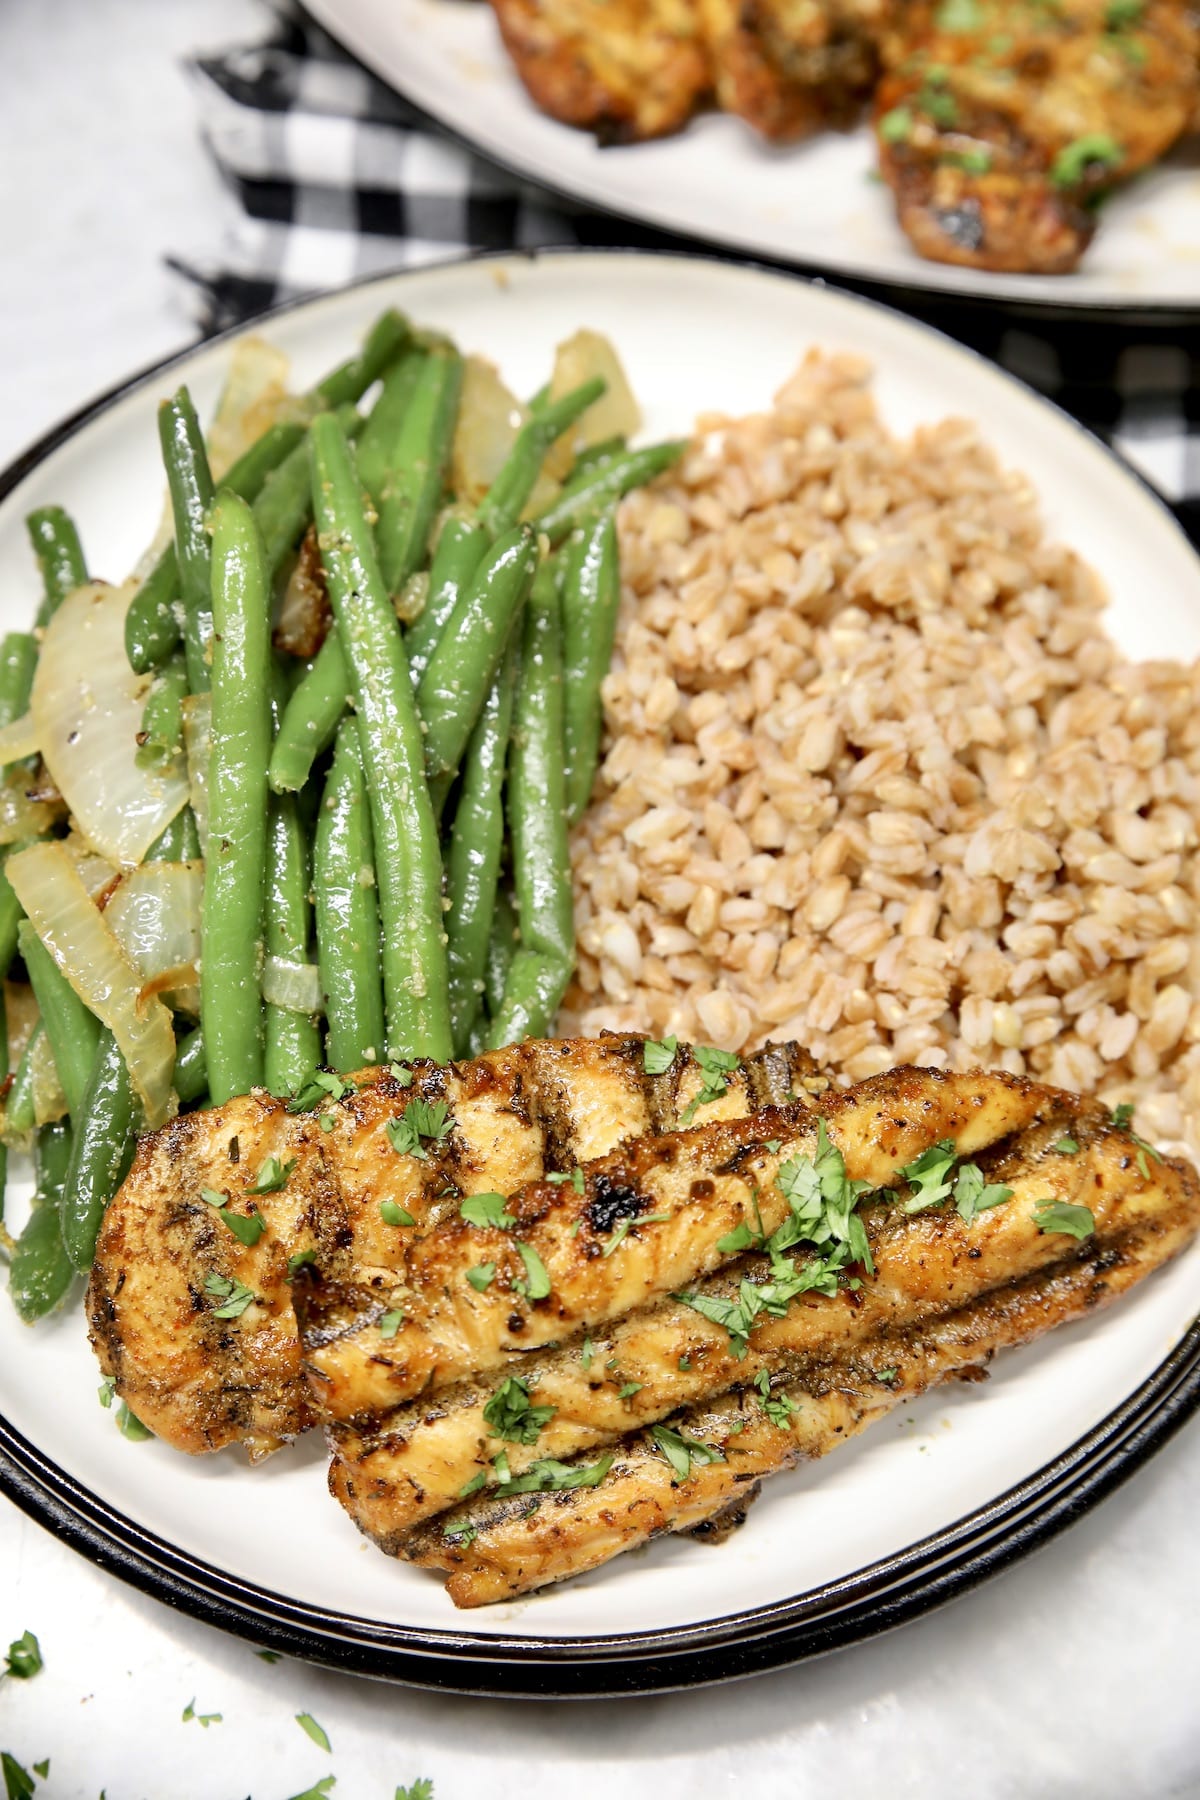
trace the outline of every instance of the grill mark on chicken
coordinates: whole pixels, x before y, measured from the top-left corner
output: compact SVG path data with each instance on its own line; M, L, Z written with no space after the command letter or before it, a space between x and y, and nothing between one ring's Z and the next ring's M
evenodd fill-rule
M377 1319L387 1309L379 1297L397 1281L410 1239L456 1217L463 1193L512 1193L547 1172L601 1156L662 1117L672 1125L703 1079L685 1046L679 1048L670 1093L642 1071L643 1038L534 1042L445 1067L422 1061L394 1076L389 1067L360 1072L341 1099L322 1108L334 1129L322 1131L314 1114L288 1114L285 1104L260 1091L216 1109L181 1116L141 1140L131 1173L106 1213L87 1301L92 1337L102 1367L139 1418L175 1447L199 1454L242 1439L256 1457L315 1422L302 1366L288 1258L308 1253L330 1281L345 1283L345 1294L331 1296L324 1322L313 1312L315 1333L334 1339L359 1315ZM199 1195L202 1186L238 1194L271 1155L296 1165L284 1189L254 1198L268 1228L256 1246L242 1246ZM424 1146L424 1158L396 1154L383 1129L415 1099L448 1104L455 1123L444 1144ZM218 1302L203 1286L208 1276L246 1284L258 1298L230 1328L212 1318ZM808 1055L792 1044L770 1051L774 1082L785 1065L799 1090L820 1080ZM718 1116L745 1116L758 1059L752 1057L711 1111ZM413 1230L387 1225L378 1209L384 1199L396 1200L416 1221Z

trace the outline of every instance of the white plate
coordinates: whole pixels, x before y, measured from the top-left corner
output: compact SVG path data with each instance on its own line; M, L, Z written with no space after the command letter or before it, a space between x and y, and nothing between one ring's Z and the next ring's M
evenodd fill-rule
M825 1613L842 1603L830 1587L905 1554L1066 1457L1054 1480L1077 1475L1092 1452L1075 1448L1144 1383L1156 1378L1155 1405L1172 1382L1156 1375L1200 1311L1200 1244L1104 1316L1002 1359L987 1388L952 1388L912 1404L824 1463L770 1482L745 1527L717 1552L673 1538L531 1600L457 1615L435 1578L380 1557L327 1495L316 1436L252 1471L233 1453L193 1462L156 1443L129 1445L96 1403L97 1376L78 1309L27 1331L0 1302L0 1451L8 1456L7 1484L26 1503L145 1583L246 1631L281 1632L316 1656L347 1634L364 1646L359 1664L401 1674L404 1651L485 1655L490 1643L571 1662L654 1632L668 1656L720 1620L723 1637L754 1636L754 1621L816 1593ZM1051 530L1084 550L1110 583L1113 632L1141 656L1200 653L1200 563L1154 495L1076 424L967 351L881 307L785 276L701 260L625 254L565 253L478 261L389 277L285 311L266 330L290 354L301 385L341 358L380 309L391 302L495 359L518 393L541 385L554 343L584 323L609 333L621 351L653 436L685 432L697 410L762 408L811 344L862 352L874 363L880 408L898 432L952 412L980 419L1001 455L1034 478ZM26 625L36 602L36 581L21 522L31 506L59 500L77 518L92 569L120 577L153 531L161 500L154 407L186 378L202 413L212 407L229 350L222 342L149 374L12 473L0 509L0 625ZM508 1675L460 1673L461 1685L507 1685ZM933 1545L934 1560L960 1554L948 1538ZM1150 1401L1138 1400L1128 1423L1145 1425ZM728 1672L720 1659L696 1665L699 1676Z
M500 40L491 9L475 0L309 0L310 10L361 59L413 103L497 162L555 190L624 216L763 256L905 287L1052 305L1144 309L1200 307L1200 140L1193 138L1106 203L1100 228L1077 273L1052 277L987 273L936 264L917 257L896 223L890 194L872 178L876 157L870 131L828 132L798 146L770 147L734 116L700 116L676 137L634 146L600 147L589 134L563 126L537 110L518 79Z

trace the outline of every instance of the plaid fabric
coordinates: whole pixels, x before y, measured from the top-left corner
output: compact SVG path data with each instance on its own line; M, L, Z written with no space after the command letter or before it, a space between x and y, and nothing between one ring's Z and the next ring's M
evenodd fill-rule
M176 265L200 289L202 327L210 333L253 316L285 298L340 286L358 276L460 256L464 251L564 245L694 248L695 242L559 200L495 167L455 142L344 52L304 12L285 4L270 41L196 59L193 65L205 138L238 207L221 257L206 269ZM1195 542L1200 543L1200 326L1117 324L1100 314L1047 315L906 295L905 309L980 351L1064 407L1127 456L1173 505Z

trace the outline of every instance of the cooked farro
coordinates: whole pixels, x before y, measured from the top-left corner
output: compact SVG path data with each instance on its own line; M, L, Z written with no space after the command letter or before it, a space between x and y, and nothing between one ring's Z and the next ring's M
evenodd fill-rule
M630 496L619 518L625 588L616 660L604 688L608 746L594 801L573 840L580 960L561 1030L643 1029L738 1049L793 1035L852 1081L901 1061L955 1069L986 1063L1137 1106L1141 1129L1200 1151L1200 948L1195 926L1200 877L1200 669L1171 663L1129 664L1104 634L1102 583L1073 551L1046 541L1029 481L999 465L972 424L950 419L899 441L879 422L861 361L811 353L767 416L700 420L696 442L669 484Z

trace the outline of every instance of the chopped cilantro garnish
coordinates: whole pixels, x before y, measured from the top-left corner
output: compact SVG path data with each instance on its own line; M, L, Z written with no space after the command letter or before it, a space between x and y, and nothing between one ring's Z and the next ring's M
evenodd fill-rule
M1065 1135L1051 1146L1052 1151L1060 1153L1073 1155L1078 1153L1080 1147L1078 1141L1070 1135Z
M474 1266L466 1271L466 1278L470 1285L478 1292L484 1292L494 1279L496 1266L494 1261L488 1261Z
M336 1785L336 1777L333 1773L321 1778L312 1786L300 1794L291 1797L291 1800L325 1800Z
M296 1722L311 1740L327 1753L331 1752L332 1747L327 1734L317 1721L308 1712L295 1715Z
M618 1392L618 1398L623 1399L631 1397L641 1390L645 1384L637 1382L628 1382L621 1387Z
M686 1128L691 1124L699 1107L713 1102L722 1097L728 1089L727 1075L740 1067L740 1059L736 1054L705 1046L694 1046L692 1054L703 1075L702 1086L685 1109L680 1119L681 1127Z
M665 1426L651 1426L649 1434L672 1468L675 1477L672 1486L688 1478L693 1466L700 1467L726 1460L721 1452L712 1446Z
M895 1383L898 1373L898 1368L894 1365L883 1368L876 1373L875 1379L879 1382L889 1386Z
M229 1204L230 1198L228 1193L212 1189L203 1185L200 1190L200 1197L207 1204L216 1209L223 1209Z
M493 1435L509 1442L532 1445L544 1427L554 1415L555 1407L533 1405L527 1384L520 1377L509 1377L498 1388L483 1409L483 1416Z
M972 146L964 150L946 152L939 157L940 163L946 166L957 167L971 174L986 174L992 166L992 152L983 146Z
M205 1278L204 1287L206 1292L222 1301L221 1305L213 1309L213 1317L228 1319L239 1318L257 1297L251 1290L239 1281L212 1272Z
M1086 134L1074 140L1059 151L1050 168L1049 177L1054 186L1070 187L1078 183L1089 168L1116 169L1125 159L1125 151L1109 134L1100 132Z
M41 1671L44 1665L37 1637L27 1629L21 1637L10 1644L4 1664L4 1673L13 1678L21 1680L31 1679Z
M116 1425L121 1434L130 1442L143 1442L148 1440L154 1435L129 1408L123 1401L116 1412Z
M3 1778L7 1800L32 1800L35 1790L35 1782L27 1770L23 1768L9 1752L0 1752L0 1774Z
M224 1207L220 1214L221 1219L233 1235L245 1246L251 1247L259 1241L266 1229L266 1222L256 1210L246 1214L241 1214Z
M184 1708L181 1716L182 1722L189 1722L193 1720L206 1729L214 1722L223 1722L223 1715L218 1712L205 1715L196 1713L194 1709L194 1697Z
M391 1309L382 1314L379 1320L380 1337L385 1340L390 1340L395 1338L405 1316L401 1309Z
M590 1336L585 1336L581 1349L580 1358L582 1368L586 1372L590 1369L594 1354L594 1346Z
M1137 22L1142 16L1144 0L1109 0L1105 22L1108 30L1115 31L1127 28Z
M654 1222L667 1222L672 1215L663 1213L633 1218L628 1217L621 1220L612 1234L602 1253L602 1259L611 1255L625 1239L634 1227Z
M482 1489L487 1479L486 1470L481 1470L458 1490L458 1500L465 1500Z
M540 1256L530 1245L517 1241L516 1248L526 1269L526 1280L514 1283L514 1288L532 1302L548 1297L551 1291L550 1277Z
M577 1166L568 1172L553 1172L546 1175L545 1179L552 1185L560 1186L569 1183L578 1194L582 1195L585 1191L585 1177L581 1167Z
M50 1767L50 1759L46 1758L33 1764L34 1773L44 1780L48 1776Z
M1113 1126L1119 1129L1127 1129L1132 1120L1135 1109L1133 1103L1121 1103L1112 1109L1111 1117Z
M379 1215L383 1222L394 1227L414 1226L415 1222L413 1215L393 1200L383 1200L379 1205Z
M973 1163L961 1164L954 1186L954 1197L956 1209L965 1223L970 1225L978 1214L1003 1203L1012 1198L1014 1190L1001 1184L986 1184L980 1167Z
M648 1040L643 1045L643 1065L645 1073L652 1075L660 1075L668 1071L674 1062L678 1046L678 1037L673 1035L660 1041Z
M607 1474L614 1459L614 1452L608 1452L597 1463L588 1465L568 1464L552 1458L539 1459L533 1462L525 1473L508 1481L504 1486L506 1495L545 1491L558 1491L597 1486Z
M786 1429L792 1415L799 1410L796 1404L784 1392L776 1396L771 1396L770 1377L768 1371L764 1369L756 1376L754 1385L758 1392L761 1410L769 1422L779 1428Z
M685 1354L679 1357L677 1365L678 1369L682 1372L688 1372L691 1368L691 1363L690 1356Z
M270 1155L262 1163L253 1183L247 1185L246 1192L253 1194L265 1194L281 1190L286 1184L297 1164L294 1158L282 1162L277 1155Z
M898 105L883 115L878 124L878 133L883 142L890 144L905 142L911 137L914 122L912 110L907 106Z
M970 34L980 29L982 22L982 16L979 0L942 0L934 19L936 30L949 34Z
M351 1085L343 1081L334 1073L322 1070L316 1072L288 1104L287 1111L292 1114L310 1111L326 1097L338 1101L351 1089Z
M1133 1132L1129 1132L1130 1137L1133 1143L1138 1147L1135 1160L1144 1180L1150 1180L1150 1171L1147 1158L1151 1158L1157 1163L1162 1164L1164 1160L1157 1148Z
M440 1148L454 1128L454 1121L449 1108L442 1102L429 1102L418 1097L408 1103L399 1119L389 1121L385 1128L393 1148L397 1153L408 1154L423 1160L429 1159L424 1143L431 1142Z
M1086 1207L1047 1198L1035 1205L1033 1216L1038 1229L1044 1233L1062 1233L1082 1241L1094 1233L1095 1224L1092 1212Z
M456 1526L453 1521L447 1521L443 1528L443 1539L455 1545L467 1549L475 1540L478 1535L476 1528L470 1525Z
M286 1279L290 1284L302 1268L308 1266L315 1266L316 1260L316 1252L312 1249L306 1249L290 1256L287 1263Z
M951 1172L956 1159L955 1140L946 1139L928 1148L912 1162L900 1170L900 1177L909 1182L913 1194L903 1203L903 1212L910 1214L919 1212L944 1200L951 1192Z
M416 1779L408 1787L396 1786L394 1800L433 1800L434 1788L431 1778L420 1777Z
M101 1406L107 1409L111 1408L116 1388L116 1377L108 1376L103 1379L98 1389L98 1396Z
M467 1196L461 1202L459 1210L462 1218L467 1222L482 1228L509 1229L515 1222L514 1216L506 1211L506 1198L498 1194L486 1193Z

